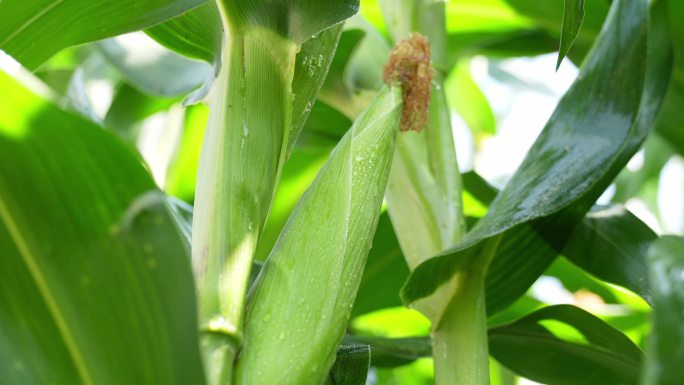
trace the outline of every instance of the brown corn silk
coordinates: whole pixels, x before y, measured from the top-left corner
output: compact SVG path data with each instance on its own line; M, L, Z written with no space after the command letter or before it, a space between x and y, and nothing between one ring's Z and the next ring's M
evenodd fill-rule
M431 85L433 74L430 58L431 52L429 43L424 36L414 33L407 39L400 41L391 52L390 58L384 69L383 79L386 84L400 83L402 87L402 96L404 104L400 129L402 131L421 131L425 126L428 120Z

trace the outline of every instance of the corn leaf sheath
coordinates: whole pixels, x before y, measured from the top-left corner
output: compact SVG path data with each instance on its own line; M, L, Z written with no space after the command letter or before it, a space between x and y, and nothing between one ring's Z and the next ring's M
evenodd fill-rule
M358 1L335 1L346 6L344 12L327 13L305 1L295 1L291 7L283 8L266 1L237 0L228 2L217 2L226 33L221 52L221 69L212 91L211 114L204 140L198 175L192 245L194 267L199 295L199 317L203 336L201 343L210 384L230 384L234 358L241 344L243 313L246 289L254 252L267 216L281 169L327 72L341 29L336 24L355 13ZM302 27L292 23L299 13L321 13L315 23ZM305 55L317 57L313 67ZM283 31L282 25L293 26Z

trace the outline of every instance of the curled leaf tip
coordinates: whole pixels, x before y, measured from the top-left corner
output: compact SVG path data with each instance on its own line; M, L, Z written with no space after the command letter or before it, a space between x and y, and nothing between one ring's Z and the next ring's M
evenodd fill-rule
M400 127L401 131L421 131L427 123L432 78L433 74L430 59L431 52L429 43L423 35L413 33L408 39L400 41L392 50L389 61L385 66L383 79L386 84L401 83L404 106Z

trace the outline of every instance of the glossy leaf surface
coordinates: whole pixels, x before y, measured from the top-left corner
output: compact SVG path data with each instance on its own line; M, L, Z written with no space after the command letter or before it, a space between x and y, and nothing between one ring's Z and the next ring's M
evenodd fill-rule
M656 25L652 31L654 44L647 51L646 38L648 13L646 1L615 1L608 21L602 35L582 69L579 77L564 97L518 171L492 204L487 214L463 240L452 250L425 262L414 271L403 289L403 297L407 303L429 295L451 277L465 258L475 258L486 244L486 240L509 230L520 231L514 227L527 222L542 221L539 230L557 247L562 247L570 233L567 228L572 229L638 148L648 134L662 100L669 75L669 63L670 58L662 28ZM646 71L646 58L649 54L650 71Z
M61 110L30 92L5 73L0 72L0 93L6 97L0 106L0 269L0 378L7 385L50 384L114 385L150 383L169 384L204 384L203 373L199 358L195 301L187 248L162 194L158 190L138 157L113 136L89 121Z
M204 0L120 0L116 1L98 0L33 0L29 2L22 0L5 0L0 3L0 48L12 56L26 67L33 70L60 50L70 46L98 40L149 27L181 14L201 4Z

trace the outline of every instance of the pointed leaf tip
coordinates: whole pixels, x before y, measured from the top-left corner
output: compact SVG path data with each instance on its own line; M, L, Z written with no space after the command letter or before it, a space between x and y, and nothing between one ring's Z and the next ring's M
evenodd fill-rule
M431 51L429 43L423 35L413 33L408 39L398 42L391 52L389 61L385 67L383 76L385 84L401 83L404 106L400 127L400 131L421 131L427 123L433 72L430 60Z

